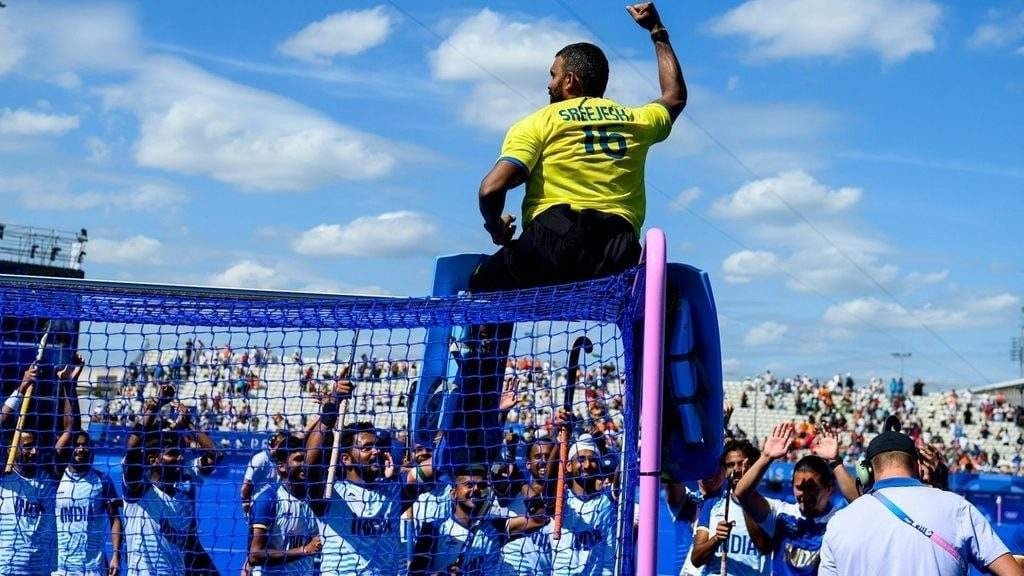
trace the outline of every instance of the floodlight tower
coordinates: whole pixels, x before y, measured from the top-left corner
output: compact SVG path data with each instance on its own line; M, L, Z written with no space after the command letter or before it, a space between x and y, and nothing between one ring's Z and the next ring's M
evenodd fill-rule
M1011 338L1010 358L1012 362L1017 362L1019 367L1019 378L1024 379L1024 307L1021 308L1022 315L1021 328L1020 326L1021 333L1020 337L1015 337Z

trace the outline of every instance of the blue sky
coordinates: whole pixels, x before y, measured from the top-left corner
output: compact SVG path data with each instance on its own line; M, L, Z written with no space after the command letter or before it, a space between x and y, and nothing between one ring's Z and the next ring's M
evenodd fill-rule
M652 46L618 2L565 0L528 2L68 3L9 0L0 14L0 222L90 231L86 271L90 278L416 295L427 293L436 254L492 250L477 213L476 186L496 157L504 131L515 119L546 103L546 74L554 52L564 44L587 39L605 47L611 61L610 96L632 105L658 96ZM746 2L665 2L660 8L686 73L691 95L685 115L648 159L648 226L666 229L670 259L693 264L711 273L721 317L726 375L736 377L762 372L890 376L899 368L891 352L910 351L905 374L944 386L988 383L1016 377L1008 340L1019 333L1024 277L1018 229L1024 209L1024 2L959 3L924 0L753 0ZM510 207L518 211L519 191L510 194Z

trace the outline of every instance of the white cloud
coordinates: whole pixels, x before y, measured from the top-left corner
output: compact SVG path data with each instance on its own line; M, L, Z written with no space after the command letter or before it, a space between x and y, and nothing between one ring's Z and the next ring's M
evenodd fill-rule
M389 295L388 291L380 286L374 285L352 285L321 276L304 269L295 262L283 261L265 263L249 259L243 259L232 264L223 270L209 277L207 281L210 285L227 287L270 290L290 290L334 294Z
M776 176L747 183L727 198L716 202L712 208L712 215L720 218L741 219L784 218L790 220L796 218L790 207L799 211L806 216L818 214L833 214L845 211L855 205L861 198L862 190L858 188L846 187L830 190L801 169L781 173Z
M798 169L812 169L829 162L828 136L842 124L842 116L815 103L787 102L741 101L729 93L710 90L691 81L688 85L688 108L699 112L697 116L701 126L726 145L754 172L766 174ZM737 165L735 159L722 153L719 144L707 137L702 130L678 124L665 146L675 153L713 164L715 168L746 177L747 173ZM643 93L648 101L656 89L649 84L657 79L657 71L651 67ZM621 77L617 74L611 86L619 85ZM633 83L638 85L642 79L637 77Z
M59 3L16 3L3 10L4 21L0 21L0 74L14 70L71 88L78 87L76 71L88 70L107 71L121 71L136 66L141 55L141 43L134 11L131 7L111 3L82 5L78 3L63 2Z
M282 53L302 60L313 61L325 61L339 55L354 55L383 43L388 36L392 25L392 16L382 5L372 9L347 11L333 14L317 22L311 23L280 45L279 49Z
M177 188L158 184L143 183L120 191L108 192L87 191L81 192L67 190L68 182L62 178L26 176L22 175L9 178L0 178L0 193L6 192L15 194L20 204L26 208L34 210L67 211L80 211L100 209L134 212L154 212L173 209L187 201L187 195Z
M1024 11L1014 14L998 11L991 11L988 15L988 22L977 27L967 43L974 48L1002 48L1024 41ZM1024 53L1024 46L1016 48L1018 53Z
M548 102L546 91L549 69L556 52L567 44L583 40L587 37L576 24L547 19L527 21L513 19L508 16L485 9L461 22L429 57L433 77L440 81L469 83L473 85L469 98L461 106L462 119L467 123L502 132L516 120Z
M787 284L794 291L819 293L846 292L859 289L875 287L875 281L884 285L890 284L898 278L899 269L896 265L880 263L878 256L872 253L844 248L843 253L831 246L823 245L816 235L812 238L817 241L817 245L795 252L786 259L786 268L793 276L788 279Z
M10 20L6 18L0 18L0 77L14 69L26 54L26 49L23 44L19 34L16 32L17 28L12 25Z
M438 227L421 214L407 211L401 211L359 218L347 224L322 224L304 231L293 247L299 254L359 257L408 257L434 253L438 242Z
M723 262L724 281L731 283L748 283L754 278L771 276L779 273L779 258L773 253L766 251L756 251L745 250L729 255Z
M883 260L894 252L885 241L875 238L873 230L854 221L853 211L863 194L861 189L846 187L831 190L803 171L794 171L744 184L734 193L716 202L710 211L715 217L742 221L745 233L766 249L741 251L727 258L723 265L727 281L742 283L757 278L786 275L789 289L806 293L850 292L865 288L874 288L876 283L891 284L899 278L899 267ZM789 207L795 208L803 217L797 216Z
M722 36L733 35L745 38L750 45L748 56L755 60L818 57L841 57L856 52L876 53L886 62L901 61L916 53L931 52L935 47L934 35L941 19L941 7L928 0L749 0L711 22L710 29L714 34Z
M949 275L949 270L947 269L937 272L928 273L912 272L907 275L906 280L907 284L915 286L938 284L947 280Z
M970 311L978 313L986 313L999 314L1014 311L1019 308L1020 300L1018 296L1008 293L1004 293L967 302L967 306Z
M188 174L200 174L247 189L262 190L301 190L342 181L374 179L387 174L395 164L395 154L401 147L342 125L293 101L223 79L176 59L152 57L133 81L126 85L105 89L102 93L107 106L132 110L142 123L134 157L140 165Z
M784 337L788 330L788 325L767 321L749 330L744 339L744 344L753 347L768 345L779 341Z
M213 286L240 288L271 289L280 289L285 287L290 279L288 275L279 273L276 269L251 260L243 260L230 266L223 271L211 277L210 281Z
M86 261L102 264L145 264L149 265L159 263L161 256L162 245L159 240L141 235L120 239L91 238L86 246Z
M862 298L851 300L829 307L824 316L824 321L834 326L849 327L868 325L886 328L916 329L923 324L933 329L942 330L991 325L1002 321L1006 313L1014 311L1020 305L1020 297L1007 293L969 300L960 307L941 307L926 305L909 310L893 302L888 302L873 298Z
M110 147L101 139L94 136L89 136L85 142L85 146L88 153L88 159L92 162L99 163L103 163L110 159L111 153Z
M724 358L723 361L723 372L729 374L734 374L738 372L742 366L742 361L736 358Z
M680 192L669 204L669 209L675 211L684 211L695 201L702 195L702 190L698 187L690 187Z
M0 134L7 135L32 136L39 135L61 135L79 126L79 117L72 115L54 115L23 109L2 108L0 112Z

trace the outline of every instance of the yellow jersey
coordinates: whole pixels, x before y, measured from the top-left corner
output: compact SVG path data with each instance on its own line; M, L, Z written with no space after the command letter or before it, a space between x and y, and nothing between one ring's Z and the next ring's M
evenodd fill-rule
M522 119L510 128L505 138L499 159L517 164L529 173L522 209L522 219L524 226L544 210L559 204L568 204L575 210L591 209L622 216L632 224L639 235L645 216L645 196L644 167L649 146L668 138L672 124L668 110L657 101L640 107L625 107L605 98L580 97L549 105Z

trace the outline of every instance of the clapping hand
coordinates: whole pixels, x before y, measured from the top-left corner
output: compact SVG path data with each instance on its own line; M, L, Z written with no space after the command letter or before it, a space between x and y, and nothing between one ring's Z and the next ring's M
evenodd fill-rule
M812 453L830 462L838 458L840 442L838 433L831 427L824 427L819 429L812 446Z
M774 460L781 458L787 455L791 444L794 433L794 425L790 422L786 422L776 425L771 434L765 441L762 451L763 455Z

